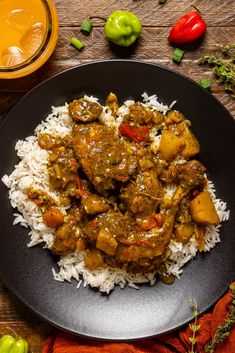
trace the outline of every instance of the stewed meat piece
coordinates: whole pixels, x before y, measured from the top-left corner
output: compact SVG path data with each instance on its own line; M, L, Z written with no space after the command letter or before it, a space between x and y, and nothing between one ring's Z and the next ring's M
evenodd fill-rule
M81 167L97 191L102 195L107 196L109 190L114 190L118 182L125 182L132 176L136 169L137 163L136 157L130 145L118 138L113 128L98 124L99 123L92 123L88 125L82 124L76 124L73 130L73 147L78 160Z
M156 212L157 207L161 201L162 193L162 188L157 175L156 169L152 168L144 172L140 172L135 179L130 181L126 186L122 188L120 196L127 208L134 214L138 216L145 215L149 215L154 212Z
M154 115L153 111L144 107L141 103L137 102L129 106L129 112L124 117L123 122L132 122L136 125L137 124L145 124L151 121Z
M80 223L82 219L83 215L83 211L74 204L69 209L67 212L67 216L64 219L64 223L58 226L54 233L54 239L52 247L52 251L56 254L65 255L70 252L75 251L77 242L81 240Z
M177 176L179 183L179 184L175 193L172 199L172 200L174 204L178 204L187 196L190 191L196 188L203 188L205 184L206 180L204 174L206 169L205 168L199 161L195 160L190 160L190 161L177 165Z
M79 99L75 100L69 104L69 113L71 118L76 121L81 122L90 122L98 118L101 114L103 110L102 106L96 102L92 102L84 98Z
M91 195L87 195L87 197L82 198L82 202L81 203L85 210L86 214L93 215L106 212L109 210L110 206L107 200L104 198L96 194L89 194Z

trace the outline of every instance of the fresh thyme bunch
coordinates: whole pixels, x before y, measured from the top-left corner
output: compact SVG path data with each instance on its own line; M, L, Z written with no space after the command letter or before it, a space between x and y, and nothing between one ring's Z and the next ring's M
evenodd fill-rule
M199 65L206 64L213 66L213 75L217 78L217 82L224 85L224 90L230 93L231 97L235 99L235 44L227 45L221 48L221 54L219 57L214 55L205 55L198 60Z
M228 318L224 320L224 322L219 325L216 332L214 336L210 342L206 344L204 348L206 353L214 353L215 349L217 346L219 344L226 340L226 339L230 334L231 330L235 324L235 286L231 285L230 284L230 288L232 296L232 300L230 309L228 314ZM190 303L192 307L193 311L194 321L193 323L189 324L189 329L190 327L192 334L190 338L188 339L191 345L191 346L190 350L186 353L198 353L195 349L196 344L197 342L197 338L196 336L198 331L200 330L201 326L198 322L198 318L199 312L197 304L195 300L191 300Z
M201 325L197 323L198 319L199 311L198 306L195 300L190 300L190 303L192 307L193 311L194 321L193 323L189 324L189 328L191 329L192 333L191 337L188 339L191 345L191 349L186 353L198 353L194 350L197 340L197 339L196 335L198 330L200 329Z
M232 295L233 300L232 301L231 306L228 317L222 324L218 326L217 330L211 342L208 343L205 347L205 352L210 353L214 353L215 347L220 343L224 341L229 335L233 326L235 323L235 287L231 285L230 288Z

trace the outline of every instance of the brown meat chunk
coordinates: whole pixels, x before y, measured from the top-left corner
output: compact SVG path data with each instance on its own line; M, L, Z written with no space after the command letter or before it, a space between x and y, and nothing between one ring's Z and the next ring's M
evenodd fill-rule
M69 114L72 119L76 121L83 122L89 122L93 121L98 118L101 114L103 110L102 106L96 102L92 102L86 99L82 98L81 99L75 100L69 104Z
M126 206L132 213L140 215L148 215L156 211L157 206L159 205L162 194L162 189L155 170L150 168L149 170L139 173L134 181L129 182L126 187L122 188L120 195Z
M79 240L81 236L80 227L80 223L83 216L82 209L77 207L74 203L67 212L67 215L64 217L65 223L61 224L54 232L54 239L52 247L53 252L60 255L64 255L75 250L77 241Z
M54 234L54 239L52 249L53 252L60 255L65 255L70 252L74 251L76 247L76 241L78 238L76 237L75 230L68 224L65 223L63 224L57 228Z
M92 220L85 223L82 229L83 234L93 243L96 243L100 230L105 229L110 235L112 237L116 239L123 238L127 238L128 234L128 229L127 229L125 216L117 210L110 209L107 213L104 213L97 216Z
M145 124L153 119L154 114L152 113L154 112L149 109L145 108L141 103L137 102L129 106L129 113L124 116L123 121L124 122L132 122L136 125L137 124Z
M100 267L102 267L104 264L102 253L99 250L93 249L89 250L87 250L84 256L84 261L87 268L91 271L93 271Z
M73 131L73 143L75 152L81 167L91 182L98 192L105 196L107 196L109 190L115 189L117 182L126 182L135 171L137 164L137 159L129 145L117 137L115 132L112 128L98 124L93 123L88 125L80 124L76 125Z
M82 199L82 204L87 214L92 215L101 213L106 212L108 211L110 207L106 199L98 195L94 194L91 194L86 197Z
M58 207L49 207L43 214L43 220L45 224L49 227L56 228L60 225L64 223L64 216Z
M204 177L205 168L199 161L195 160L192 160L187 162L180 164L177 165L177 177L179 181L179 185L174 195L172 200L173 200L175 204L179 204L183 198L187 196L190 191L195 188L201 187L204 185L205 181L205 175Z
M204 174L206 170L205 168L199 161L195 160L192 160L187 162L180 164L177 165L177 172L178 170L177 176L181 183L182 187L187 188L191 188L189 189L195 188L203 184L205 180Z
M177 211L177 207L173 207L167 210L163 216L164 218L164 222L161 228L157 228L147 232L143 232L135 235L135 241L129 246L119 246L117 250L117 260L124 263L129 262L137 261L142 258L152 258L157 256L161 256L164 252L171 238L174 224L175 216Z
M101 228L98 235L96 245L96 247L104 252L109 255L113 255L115 254L118 243L115 239L113 235L106 229L105 228Z
M99 249L105 256L109 256L112 266L120 266L138 261L142 259L151 259L155 257L161 256L164 252L171 238L174 221L177 208L174 207L164 212L163 217L163 223L161 227L157 227L150 231L137 232L136 225L128 214L124 215L117 211L111 210L107 213L98 216L93 220L88 222L82 230L84 236L89 238L90 244ZM141 271L142 265L141 264L134 266Z
M58 141L58 138L56 138L53 136L47 133L41 133L38 137L38 143L41 148L49 150L57 146L61 141Z
M48 159L48 170L50 186L54 189L65 189L71 183L76 185L77 173L78 167L78 163L75 157L73 150L64 146L59 146L56 148L54 148Z

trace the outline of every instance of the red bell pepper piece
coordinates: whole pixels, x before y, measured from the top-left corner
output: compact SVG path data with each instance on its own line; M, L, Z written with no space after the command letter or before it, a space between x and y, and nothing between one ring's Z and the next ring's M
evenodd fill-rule
M149 130L148 126L134 127L128 124L124 123L121 123L119 127L119 131L121 135L127 137L136 142L143 142L143 141L148 139L149 135Z
M199 13L195 11L191 11L179 19L173 27L170 32L168 37L168 41L180 44L187 43L197 39L205 33L207 25Z
M138 228L138 231L145 231L150 230L156 227L157 225L157 221L153 215L149 215L146 219L144 219Z
M162 217L160 213L154 213L143 219L143 220L139 227L138 226L137 231L147 231L152 229L156 227L161 227L163 223Z
M89 193L88 189L85 184L83 180L78 176L77 178L78 192L79 196L82 198L83 198L87 197Z
M163 219L161 214L159 213L155 213L155 215L154 216L157 222L157 226L161 227L163 223Z

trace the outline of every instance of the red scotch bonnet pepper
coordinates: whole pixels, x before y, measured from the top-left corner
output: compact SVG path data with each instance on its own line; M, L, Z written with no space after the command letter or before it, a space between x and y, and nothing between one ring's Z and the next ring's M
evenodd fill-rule
M173 27L170 32L168 38L169 41L174 43L181 44L187 43L195 40L202 36L205 33L207 25L199 13L195 11L191 11L179 19Z
M147 126L135 127L128 125L130 124L122 123L119 127L119 131L121 135L127 137L136 142L142 142L148 139L149 133L149 129Z

